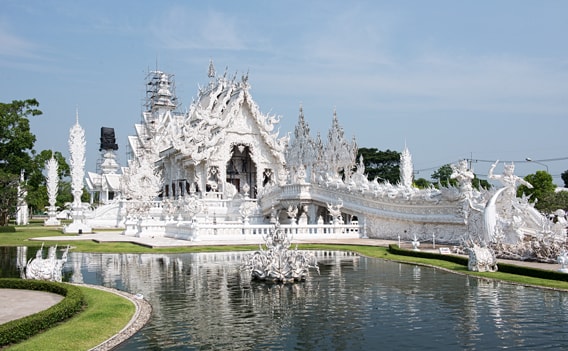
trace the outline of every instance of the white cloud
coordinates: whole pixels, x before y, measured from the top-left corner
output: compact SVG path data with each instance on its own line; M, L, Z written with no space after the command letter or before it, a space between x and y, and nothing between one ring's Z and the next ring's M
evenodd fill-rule
M0 47L2 48L0 51L0 56L18 58L35 58L37 57L36 53L38 46L32 42L26 39L13 34L6 28L6 26L0 23Z
M173 6L153 21L150 28L154 38L158 45L167 49L182 50L239 50L250 49L249 39L244 31L246 24L235 17L229 14L211 10L191 10L185 7Z

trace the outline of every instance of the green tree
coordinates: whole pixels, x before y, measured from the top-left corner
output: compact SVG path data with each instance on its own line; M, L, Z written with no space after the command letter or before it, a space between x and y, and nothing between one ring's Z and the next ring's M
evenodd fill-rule
M480 188L487 189L491 188L491 184L486 180L478 178L476 174L474 174L474 178L472 181L472 185L474 189L480 190Z
M40 104L34 99L30 99L23 101L14 100L10 103L0 103L0 169L8 173L19 175L22 169L29 173L31 168L33 149L36 139L35 135L30 130L29 116L41 115L43 113L36 108Z
M544 206L540 201L553 195L556 187L553 182L553 178L548 172L544 171L538 171L534 174L530 174L524 177L524 181L525 180L532 185L532 189L524 185L520 185L517 190L517 196L521 197L524 194L530 197L529 201L534 203L536 200L535 208L536 208L542 211L541 207Z
M8 225L10 217L15 214L17 203L18 194L17 192L17 188L19 181L19 176L14 174L8 173L0 169L0 226L4 226Z
M414 186L420 189L425 189L431 186L431 182L430 182L424 178L419 178L414 181Z
M564 182L564 187L567 188L568 188L568 170L564 171L561 175L561 177Z
M458 185L457 180L451 178L453 171L451 164L447 164L442 166L436 171L431 175L431 178L437 180L437 183L435 186L439 186L437 184L441 184L441 185L446 187L451 186L457 187ZM479 179L475 173L472 182L472 187L479 190L481 188L488 189L492 186L487 180Z
M365 167L365 172L369 180L374 180L375 178L395 184L400 180L400 152L388 150L384 151L381 151L376 148L359 148L358 151L357 160L361 156L363 156L363 163Z
M437 183L443 186L457 186L457 180L455 179L451 179L451 176L453 172L452 168L450 164L446 164L442 166L430 176L432 179L437 180Z
M540 211L546 214L553 214L556 210L561 209L568 212L568 191L560 191L545 195L541 198L539 200L535 206Z
M23 169L27 175L33 170L32 156L34 152L33 148L36 140L35 136L31 131L28 117L40 115L43 113L38 109L39 103L34 99L29 99L23 101L15 100L10 103L0 103L0 197L0 225L7 225L9 219L15 212L17 201L17 187L21 172Z

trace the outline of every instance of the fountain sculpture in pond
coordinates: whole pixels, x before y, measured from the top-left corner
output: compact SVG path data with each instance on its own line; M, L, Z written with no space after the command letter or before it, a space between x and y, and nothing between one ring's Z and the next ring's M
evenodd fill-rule
M266 249L263 249L261 244L258 251L246 256L244 260L244 268L250 271L252 279L256 280L280 283L288 283L304 281L309 274L309 269L313 268L319 273L319 269L316 257L311 253L302 251L298 251L297 247L293 250L289 250L291 243L291 237L284 232L277 223L274 230L270 232L268 236L264 237Z

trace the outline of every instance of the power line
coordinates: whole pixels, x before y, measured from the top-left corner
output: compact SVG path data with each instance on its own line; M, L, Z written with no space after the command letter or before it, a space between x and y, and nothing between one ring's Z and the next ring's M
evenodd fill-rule
M499 160L499 162L506 163L519 163L542 162L548 162L568 160L568 157L557 157L559 158L542 159L527 161L526 159L522 160ZM436 166L414 170L415 175L420 173L433 170L437 170L445 165L454 164L458 163L461 159L460 160L456 160ZM477 159L469 158L468 161L470 161L470 165L473 163L495 163L497 160L491 160ZM554 177L559 177L562 175L551 175ZM485 176L479 174L475 173L479 176Z

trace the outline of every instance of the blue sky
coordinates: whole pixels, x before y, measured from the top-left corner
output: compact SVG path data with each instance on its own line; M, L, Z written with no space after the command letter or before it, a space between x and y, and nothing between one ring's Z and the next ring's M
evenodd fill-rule
M0 21L0 102L36 97L44 114L31 120L32 130L37 136L36 150L53 149L68 155L68 133L75 120L76 106L87 138L87 169L95 171L101 126L115 128L120 149L119 161L125 164L126 138L134 133L133 123L140 122L146 72L156 68L176 75L177 94L184 108L189 106L199 86L207 84L207 65L212 58L217 71L240 75L248 71L253 96L262 112L281 115L280 134L294 131L300 104L314 136L318 132L326 137L335 110L348 138L356 137L359 146L401 151L406 143L412 155L417 176L427 178L441 165L472 157L475 172L483 176L494 160L515 161L520 176L545 168L541 164L523 162L527 156L547 165L557 185L563 185L559 175L568 168L567 118L568 114L568 42L568 1L418 1L97 1L3 0Z

